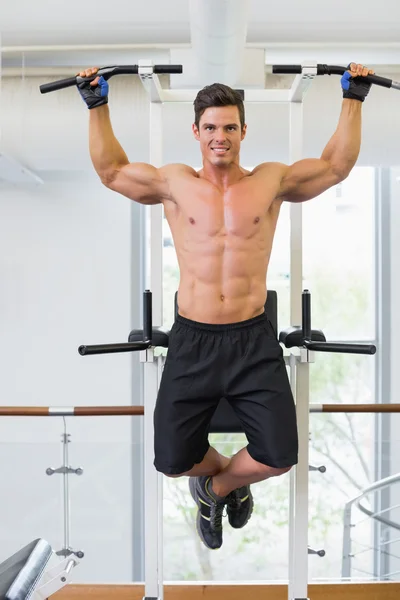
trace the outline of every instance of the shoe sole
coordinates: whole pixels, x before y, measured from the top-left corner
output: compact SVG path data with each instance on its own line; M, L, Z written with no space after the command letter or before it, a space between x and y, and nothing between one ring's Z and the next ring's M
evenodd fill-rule
M198 508L196 519L196 530L198 535L200 539L207 549L212 550L217 550L220 548L213 548L209 546L206 542L202 533L200 523L201 525L201 515L200 504L197 499L198 495L196 490L196 486L195 479L189 478L189 489L192 497L195 503Z
M248 516L245 522L240 527L236 527L233 525L231 523L229 519L229 513L228 516L228 520L232 528L236 529L240 529L244 527L249 521L252 515L254 506L254 502L253 497L251 491L249 493L250 508Z

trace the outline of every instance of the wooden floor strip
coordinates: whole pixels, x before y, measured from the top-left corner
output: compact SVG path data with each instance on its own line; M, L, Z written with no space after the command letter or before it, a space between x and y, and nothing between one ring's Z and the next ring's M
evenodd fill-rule
M288 600L287 585L241 584L234 585L216 584L181 584L165 586L164 600ZM310 600L400 600L400 583L394 582L387 583L313 584L309 585L309 594ZM133 584L131 585L70 585L51 597L57 600L143 600L144 586Z

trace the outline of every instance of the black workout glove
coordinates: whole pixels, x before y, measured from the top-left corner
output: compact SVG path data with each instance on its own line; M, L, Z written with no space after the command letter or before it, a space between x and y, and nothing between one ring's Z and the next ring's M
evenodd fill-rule
M341 83L343 91L343 98L355 99L363 102L368 94L372 84L367 82L365 77L360 76L353 77L349 71L346 71L343 75L341 79ZM347 68L350 69L350 64Z
M98 82L98 84L94 86L90 85L90 81L84 79L80 77L77 77L77 86L81 96L89 109L91 109L108 103L108 98L109 86L107 81L101 76Z

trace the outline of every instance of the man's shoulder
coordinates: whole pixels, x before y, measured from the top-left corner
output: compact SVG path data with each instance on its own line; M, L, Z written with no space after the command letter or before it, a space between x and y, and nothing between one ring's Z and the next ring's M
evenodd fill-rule
M260 164L253 169L250 174L252 175L271 176L275 175L279 176L279 175L283 176L288 168L286 164L278 162L266 162Z

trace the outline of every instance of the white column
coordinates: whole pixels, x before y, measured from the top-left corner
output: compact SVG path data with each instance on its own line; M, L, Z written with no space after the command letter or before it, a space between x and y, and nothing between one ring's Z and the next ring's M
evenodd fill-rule
M162 475L154 468L154 434L153 417L159 384L158 362L152 348L142 353L141 359L144 363L144 404L145 408L144 425L144 509L145 523L144 527L145 565L145 600L163 600L163 557L162 540L163 496ZM163 210L161 205L145 206L145 250L144 254L145 266L145 288L152 291L152 308L153 328L162 325L162 257L163 243L162 228ZM143 84L149 95L150 105L150 121L149 126L150 148L149 162L156 167L162 166L162 116L161 87L157 77L152 72L152 65L147 61L141 61L139 65L139 73Z
M145 561L145 593L144 600L163 600L162 557L161 539L159 534L162 517L162 485L161 475L156 471L153 463L154 459L154 438L153 415L158 388L158 376L157 359L154 359L153 349L152 348L141 353L141 360L144 364L144 404L145 408L144 423L144 539Z
M309 454L309 373L308 354L307 350L302 350L299 357L292 355L290 359L291 382L296 404L297 419L299 434L299 458L298 465L290 472L290 502L289 525L289 585L288 596L289 600L303 600L307 598L308 582L308 498Z
M163 207L161 203L160 205L147 206L148 234L147 247L149 255L148 274L148 279L152 293L153 309L153 327L161 326L163 322L162 297L163 297L162 277L163 267L163 233L162 229L163 211ZM153 101L150 105L150 163L157 167L162 166L162 103Z
M289 587L288 594L289 600L298 600L307 598L308 580L308 465L309 423L309 366L299 358L291 356L291 384L296 403L296 407L299 438L299 454L298 465L291 471L290 484L289 542ZM290 271L291 325L301 325L301 297L303 285L302 250L302 204L293 203L290 208L290 254L291 258ZM295 99L290 105L290 164L302 159L303 133L303 109L300 92L299 78L296 78L296 93L292 94Z
M303 261L302 257L303 253L302 236L302 203L292 203L290 206L290 312L291 326L301 325L301 296L303 284L303 269L302 265ZM301 102L292 102L290 105L290 164L302 159L303 137L303 106Z

